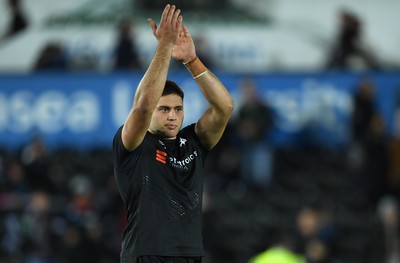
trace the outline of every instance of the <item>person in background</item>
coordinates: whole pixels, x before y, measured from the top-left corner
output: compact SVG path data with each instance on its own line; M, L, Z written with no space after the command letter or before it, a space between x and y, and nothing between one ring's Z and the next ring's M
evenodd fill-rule
M174 5L166 4L158 25L151 19L147 19L158 42L154 56L136 90L132 108L125 122L116 132L113 142L113 158L116 181L127 212L127 225L123 234L121 257L121 263L133 262L148 263L152 262L197 263L202 261L203 252L202 229L202 206L204 163L208 153L218 142L222 136L233 109L233 99L223 84L198 58L193 40L187 28L182 22L181 10ZM210 106L196 122L181 129L184 115L183 104L184 93L177 83L167 79L171 58L179 61L187 68L199 87Z
M366 45L365 41L362 39L364 30L362 20L355 14L347 10L341 10L339 14L339 32L332 49L328 57L327 69L354 70L375 69L380 69L381 67L378 60L370 49Z
M33 71L67 71L69 66L68 65L68 60L66 54L65 49L63 44L57 41L51 41L46 43L40 51L33 67Z
M242 154L240 162L241 170L241 178L246 185L255 190L265 191L272 181L273 177L273 172L274 152L267 139L267 134L273 123L272 113L266 102L261 99L255 80L248 78L244 78L240 84L241 98L243 99L238 108L238 114L235 125L238 138L237 144Z
M370 124L372 120L374 115L377 111L376 99L376 87L374 81L368 77L364 77L358 82L353 98L353 103L354 105L352 115L351 123L351 127L352 137L355 142L362 142L365 138L368 132Z
M400 214L399 201L394 196L388 195L384 195L379 201L376 207L377 208L376 213L378 221L376 226L373 231L371 231L367 246L365 256L364 262L400 263Z
M11 17L6 33L4 35L0 40L4 40L16 35L21 32L27 28L29 24L24 12L23 11L21 7L20 2L19 0L7 0L7 4L10 11Z
M360 80L355 92L353 99L354 104L351 121L352 142L350 146L348 163L348 167L351 175L350 177L351 183L363 192L372 203L376 203L379 198L383 195L387 188L390 165L390 138L385 121L382 115L378 110L376 103L376 86L372 79L364 77Z
M115 59L114 70L140 69L142 68L141 65L134 41L131 22L126 19L120 22L118 28L118 35L116 44L114 52Z

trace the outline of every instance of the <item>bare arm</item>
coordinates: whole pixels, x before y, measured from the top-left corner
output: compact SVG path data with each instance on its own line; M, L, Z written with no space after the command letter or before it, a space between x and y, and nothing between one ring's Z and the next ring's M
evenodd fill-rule
M220 139L225 129L228 122L234 106L233 99L223 84L213 73L209 71L197 57L194 44L187 27L183 25L181 34L172 54L173 58L184 63L186 67L190 72L196 81L210 106L200 118L196 124L195 130L200 139L203 146L209 149L215 146Z
M208 149L210 149L215 146L220 139L225 129L228 122L234 106L233 99L225 87L215 75L208 70L204 75L196 79L196 81L210 105L210 106L200 118L196 124L196 133L199 137L203 145ZM202 63L200 61L193 63Z
M139 146L143 140L150 124L152 114L161 96L166 80L172 54L173 48L177 41L182 21L182 16L180 16L180 10L175 7L168 4L163 11L160 22L158 27L152 19L148 19L158 43L155 54L146 72L138 85L134 99L133 105L122 129L122 142L127 150L132 150Z

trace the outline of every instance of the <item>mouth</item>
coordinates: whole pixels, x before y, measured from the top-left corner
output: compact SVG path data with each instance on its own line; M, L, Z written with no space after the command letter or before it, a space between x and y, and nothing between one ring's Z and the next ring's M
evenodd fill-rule
M167 124L165 125L167 129L171 130L175 130L177 127L177 125L173 124Z

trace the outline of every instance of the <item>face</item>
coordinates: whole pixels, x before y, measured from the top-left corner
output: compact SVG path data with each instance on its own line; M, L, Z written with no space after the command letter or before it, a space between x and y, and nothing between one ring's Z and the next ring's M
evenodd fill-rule
M171 95L162 96L159 101L153 113L150 125L149 130L152 134L157 134L162 136L168 139L175 139L178 133L181 128L184 116L183 107L183 101L181 97L175 94L169 94Z

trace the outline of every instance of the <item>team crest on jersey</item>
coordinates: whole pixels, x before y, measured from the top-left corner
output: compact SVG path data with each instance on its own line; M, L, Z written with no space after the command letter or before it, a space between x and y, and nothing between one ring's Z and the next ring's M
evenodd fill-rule
M187 139L183 138L179 138L180 147L184 146L186 143Z
M162 140L158 140L158 142L162 148L163 149L158 149L156 150L155 159L162 164L171 166L175 168L186 170L188 170L190 166L190 165L194 159L198 157L198 152L195 150L182 158L182 157L178 159L177 158L173 156L169 156L167 153L167 146ZM186 145L187 141L187 139L180 137L179 138L179 147L181 148Z

